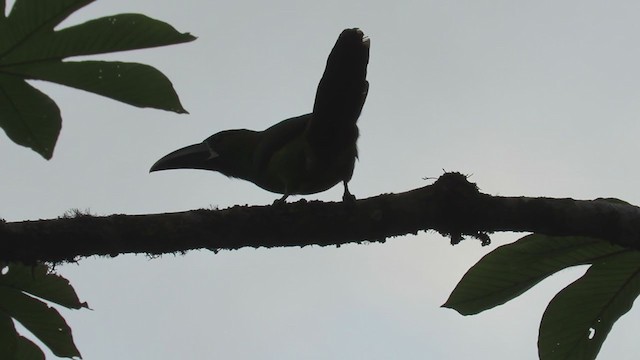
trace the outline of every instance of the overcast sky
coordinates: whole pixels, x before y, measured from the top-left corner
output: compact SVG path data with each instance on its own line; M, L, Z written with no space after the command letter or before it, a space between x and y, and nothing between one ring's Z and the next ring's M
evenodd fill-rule
M349 189L359 198L423 187L445 170L465 172L486 193L515 196L545 196L584 199L613 196L639 205L640 103L640 1L315 1L200 1L102 0L83 9L64 22L68 25L118 13L143 13L198 36L195 43L100 56L94 58L143 62L157 67L170 78L190 115L136 108L84 92L39 82L33 83L56 100L63 113L63 129L51 162L1 136L0 217L9 221L55 218L74 208L100 215L157 213L240 204L269 204L278 197L251 184L210 172L191 170L148 173L149 167L164 154L229 128L263 129L282 119L309 112L330 50L343 28L359 27L371 38L370 91L360 122L359 159ZM73 329L75 342L86 359L535 359L538 326L545 307L554 294L579 276L585 269L565 270L506 305L470 318L440 307L465 271L486 253L525 234L497 234L487 249L472 239L454 247L434 232L391 239L386 243L332 248L246 249L230 252L193 251L183 256L94 258L58 267L94 311L61 311ZM639 314L634 309L616 324L602 349L600 359L636 359L638 351ZM305 198L340 201L342 188Z

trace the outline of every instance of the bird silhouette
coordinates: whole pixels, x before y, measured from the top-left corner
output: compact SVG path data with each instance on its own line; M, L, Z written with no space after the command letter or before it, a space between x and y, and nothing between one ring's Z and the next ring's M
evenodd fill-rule
M369 84L366 78L369 55L370 41L359 28L345 29L340 35L328 58L325 70L317 89L314 106L311 113L284 120L262 131L239 129L222 131L211 136L200 143L181 148L161 158L151 167L150 172L173 169L200 169L216 171L230 177L249 181L268 191L284 195L274 203L283 203L289 195L304 195L322 192L342 182L344 186L343 200L355 200L347 185L352 177L358 152L356 144L359 134L357 123L367 96Z

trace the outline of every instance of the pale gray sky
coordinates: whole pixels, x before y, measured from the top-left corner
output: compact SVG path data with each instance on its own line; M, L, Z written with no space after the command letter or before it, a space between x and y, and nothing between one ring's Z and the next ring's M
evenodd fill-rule
M327 56L341 30L358 26L371 38L370 91L360 122L360 156L350 188L358 198L408 190L430 183L422 178L439 176L443 169L471 174L482 190L490 194L590 198L614 196L639 205L640 103L640 4L636 1L323 1L219 2L190 0L177 2L111 0L96 2L69 18L66 25L117 13L140 12L200 37L194 43L97 57L149 63L170 77L190 115L135 108L91 94L44 83L35 84L53 97L63 111L63 129L53 159L49 162L1 137L0 217L10 221L56 217L73 208L88 209L95 214L168 212L238 204L270 204L277 196L245 182L204 171L177 171L148 174L149 167L163 154L228 128L263 129L280 120L310 111ZM517 239L521 234L496 234L492 247L482 248L474 240L455 247L434 233L390 239L386 244L344 246L340 248L248 249L216 254L202 251L150 260L142 256L120 256L114 259L88 259L58 268L94 311L63 311L84 359L515 359L535 359L538 324L548 300L585 269L564 271L509 304L470 318L439 307L467 269L494 247ZM614 326L599 359L636 359L639 315L633 310ZM340 200L342 190L338 187L309 199Z

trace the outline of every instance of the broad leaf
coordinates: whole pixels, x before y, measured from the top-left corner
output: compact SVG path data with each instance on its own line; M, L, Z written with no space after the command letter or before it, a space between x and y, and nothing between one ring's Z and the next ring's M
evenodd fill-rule
M179 113L185 112L175 95L175 91L170 82L161 72L150 66L136 63L111 62L101 61L83 61L81 62L63 62L41 63L36 65L16 66L8 67L6 71L29 78L49 81L88 91L139 107L147 107L162 108Z
M71 330L59 313L55 309L51 308L41 301L27 295L17 290L2 286L0 288L0 314L8 315L20 323L48 347L56 356L67 357L80 356L79 352L72 341Z
M91 0L17 0L8 16L0 16L0 75L0 125L14 142L31 148L47 159L51 158L61 125L59 110L53 101L24 82L25 79L39 79L70 86L92 92L139 107L152 107L186 114L171 83L162 73L147 65L129 63L92 61L80 62L63 62L63 58L169 45L191 41L196 38L187 33L180 33L167 24L139 14L125 14L109 16L55 31L54 28L75 11L93 1ZM5 2L0 2L0 10L4 10Z
M0 313L0 358L8 360L44 360L45 358L44 354L37 345L28 339L17 334L14 324L10 317Z
M30 340L18 334L11 318L3 314L0 314L0 359L13 360L44 360L44 354L40 348Z
M16 360L44 360L45 356L41 349L33 342L26 338L22 336L18 336L17 350L15 357Z
M60 59L73 56L90 55L162 46L191 41L195 39L192 35L180 33L166 23L153 19L141 14L118 14L88 21L84 23L56 31L49 31L40 33L35 38L29 39L25 46L18 46L0 60L0 64L10 65L31 62L35 59L43 61Z
M87 304L80 301L75 291L68 280L59 275L51 273L49 267L43 264L39 264L33 267L20 264L11 264L5 268L6 273L0 276L0 287L6 287L22 291L29 294L71 309L79 309L83 307L88 308Z
M584 275L556 295L547 308L541 322L538 342L539 358L545 360L566 359L595 359L615 321L630 310L634 301L640 294L640 251L630 251L625 253L594 263Z
M4 130L8 137L16 143L33 149L47 159L51 159L61 126L61 118L59 109L53 100L38 90L16 77L0 74L0 125Z
M502 246L485 256L466 273L443 306L454 309L464 315L475 314L502 304L518 296L547 277L567 267L591 263L605 257L628 251L621 247L613 245L601 240L581 237L552 237L533 234L524 237L513 243Z
M73 342L71 330L59 313L39 299L44 299L69 308L76 308L87 307L86 303L81 303L68 281L62 277L49 272L49 267L42 264L31 267L20 264L13 264L0 263L1 272L0 277L0 358L14 359L43 359L44 355L37 345L25 338L17 334L11 319L15 319L31 332L57 355L67 357L80 356Z
M55 0L51 1L31 0L16 0L8 17L2 19L0 23L0 57L3 57L18 47L28 42L30 38L46 32L50 32L57 25L78 9L93 1L94 0ZM3 5L2 12L6 11Z
M14 359L17 351L18 343L18 336L13 322L9 316L0 313L0 358Z

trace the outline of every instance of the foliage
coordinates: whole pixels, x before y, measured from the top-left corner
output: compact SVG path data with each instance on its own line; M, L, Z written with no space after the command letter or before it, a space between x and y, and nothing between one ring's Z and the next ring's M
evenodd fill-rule
M179 32L169 25L140 14L122 14L104 17L62 29L56 29L68 16L95 0L17 0L8 16L5 16L5 0L0 0L0 126L12 141L32 149L48 160L52 157L62 122L59 108L52 99L26 82L31 79L48 81L88 91L139 107L149 107L185 113L171 82L155 68L144 64L110 61L69 61L65 58L145 48L188 42L195 39L191 34ZM630 310L633 302L640 293L640 252L609 244L601 240L581 237L552 237L540 235L529 235L512 244L502 246L483 258L466 273L444 305L466 315L475 314L502 304L518 296L549 276L565 268L580 265L591 266L583 276L558 293L549 304L541 322L538 343L540 359L594 359L616 320ZM14 321L19 322L55 354L64 357L81 356L72 339L71 330L59 313L43 301L47 301L72 309L87 307L87 303L81 303L67 280L50 272L50 268L42 264L31 266L0 263L0 359L44 359L44 354L36 344L16 332Z
M588 271L580 278L559 292L550 302L543 316L539 330L538 347L540 359L595 359L603 343L616 320L631 309L632 303L640 293L640 252L613 245L601 240L581 237L553 237L533 234L498 248L484 257L465 274L443 306L454 309L464 315L475 314L502 304L518 296L545 278L565 268L580 265L590 265Z
M121 14L96 19L75 26L54 30L67 17L94 0L17 0L6 17L5 0L0 0L0 126L12 141L32 149L48 160L52 157L62 122L59 109L53 100L24 81L31 79L48 81L88 91L139 107L152 107L186 114L170 81L160 72L151 66L135 63L98 61L62 61L68 57L98 54L168 45L191 41L196 38L187 33L180 33L167 24L140 14ZM29 266L13 263L0 263L0 359L44 359L44 354L36 344L16 332L14 321L19 322L55 354L62 357L79 357L80 353L73 342L71 330L59 313L41 300L45 300L72 309L87 307L87 303L81 303L67 280L50 272L50 268L43 264Z
M196 38L187 33L180 33L167 24L140 14L122 14L104 17L59 30L53 29L77 10L89 4L94 0L17 0L8 16L4 15L5 1L0 2L0 126L15 143L31 148L47 159L51 159L61 127L60 110L52 99L27 83L26 79L44 80L88 91L139 107L151 107L181 113L185 112L171 83L163 74L151 66L135 63L99 61L62 61L68 57L99 54L167 45L191 41Z
M66 357L79 357L80 353L73 342L71 330L59 313L45 303L41 299L72 309L88 308L87 304L80 302L73 288L65 278L51 273L50 269L47 265L41 264L32 267L14 263L0 263L0 331L0 359L44 359L44 355L37 345L16 332L14 321L18 322L33 334L57 356Z

